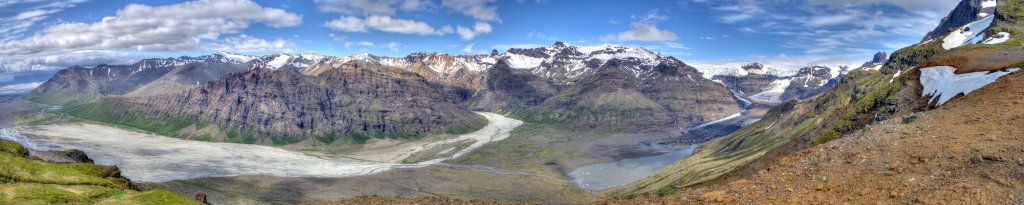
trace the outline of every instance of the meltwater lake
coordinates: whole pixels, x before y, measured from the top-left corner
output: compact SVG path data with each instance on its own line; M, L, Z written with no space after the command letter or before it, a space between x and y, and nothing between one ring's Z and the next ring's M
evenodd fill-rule
M609 188L625 185L634 182L651 175L683 158L692 154L694 150L698 145L689 145L680 150L659 155L636 158L624 159L608 163L596 164L580 167L569 173L569 176L573 178L575 183L582 188L590 190L603 190Z

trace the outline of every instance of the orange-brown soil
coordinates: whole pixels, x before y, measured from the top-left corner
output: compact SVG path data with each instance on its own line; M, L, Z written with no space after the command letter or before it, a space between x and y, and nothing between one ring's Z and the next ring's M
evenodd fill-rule
M720 203L735 204L1024 204L1024 88L1024 73L1014 73L965 97L956 99L935 110L916 114L916 120L909 120L910 116L905 116L870 126L864 130L781 159L774 165L753 175L733 181L684 189L677 193L661 197L645 196L604 201L603 204L715 204Z

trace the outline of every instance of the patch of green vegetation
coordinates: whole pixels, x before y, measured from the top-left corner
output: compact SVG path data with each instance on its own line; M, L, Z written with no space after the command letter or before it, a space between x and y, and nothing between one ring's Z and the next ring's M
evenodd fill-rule
M81 103L87 101L83 99L78 99L78 95L74 94L62 93L49 93L51 92L44 93L40 93L32 92L22 97L23 99L34 102L43 104L54 105L63 105ZM91 100L95 98L85 98Z
M4 204L196 204L190 200L164 190L156 190L141 192L134 190L127 179L113 176L114 167L109 166L80 163L58 164L30 160L21 155L17 155L18 151L10 152L10 150L21 150L25 149L16 143L5 141L0 141L0 148L5 149L0 154L0 184L0 201Z
M0 152L7 153L17 156L27 156L29 151L17 143L12 141L2 140L0 140Z
M942 46L942 39L936 39L925 43L911 46L903 48L894 52L883 68L881 69L884 74L893 74L899 71L905 71L924 62L932 56L947 51Z
M670 195L676 192L677 192L677 190L672 188L661 188L656 192L657 196L662 197Z
M918 118L918 116L914 115L911 116L903 118L902 123L905 124L911 124L917 120Z
M187 127L197 124L197 120L193 118L185 117L162 119L137 112L134 104L123 103L113 100L104 99L98 101L81 104L66 106L60 111L69 115L89 120L115 124L131 127L151 132L155 134L172 137L184 137L178 132Z
M1024 61L1023 61L1016 63L1009 66L1011 68L1024 68Z
M487 119L481 120L475 120L470 122L464 123L459 123L449 126L445 133L450 134L458 135L471 133L481 129L487 125Z
M130 196L126 197L126 200L139 204L151 205L176 204L196 204L196 202L190 200L182 197L172 192L166 190L162 190L158 189L144 192Z
M1006 19L1018 24L1024 24L1024 1L1020 0L1006 0L1001 2L1001 6L997 7L997 14L1001 16L1004 19Z

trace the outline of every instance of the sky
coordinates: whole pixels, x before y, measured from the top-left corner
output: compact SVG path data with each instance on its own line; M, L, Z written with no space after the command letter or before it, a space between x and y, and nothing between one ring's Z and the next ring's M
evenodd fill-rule
M0 0L0 72L61 69L72 65L127 64L143 58L205 55L220 51L249 54L308 53L342 56L365 52L383 56L404 56L417 51L440 52L455 54L478 54L511 48L551 46L556 40L576 45L612 45L638 46L689 62L707 63L749 61L794 65L858 64L867 61L878 51L888 52L919 42L959 1L953 0L661 0L348 0Z

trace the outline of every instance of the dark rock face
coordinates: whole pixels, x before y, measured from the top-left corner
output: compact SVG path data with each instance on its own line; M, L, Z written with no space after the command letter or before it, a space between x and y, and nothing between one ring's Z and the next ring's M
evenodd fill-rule
M505 61L499 61L497 64L486 72L483 81L483 89L479 91L474 100L474 109L483 110L492 110L521 111L538 106L554 95L558 93L561 87L552 82L524 71L512 69Z
M674 59L667 60L655 67L651 77L636 76L630 66L631 62L613 59L595 71L593 75L583 78L539 106L528 111L523 115L529 120L561 122L583 126L596 126L600 125L619 126L641 125L653 127L661 126L672 127L683 127L720 118L725 113L734 113L740 110L739 106L724 86L703 78L697 70Z
M202 204L206 205L210 204L207 199L207 196L205 192L200 191L195 194L194 200Z
M833 77L831 73L831 68L820 66L803 67L792 79L790 84L786 89L781 98L783 102L794 99L802 100L824 92L831 88L835 82L832 82Z
M29 150L27 156L29 159L38 160L46 162L57 163L93 163L93 160L86 155L85 152L79 150L73 149L62 151L43 151Z
M887 59L887 54L884 52L879 52L875 54L871 62L869 63L875 64L879 64L884 63Z
M93 163L93 160L84 152L80 150L74 149L68 149L70 150L65 150L63 153L70 158L75 161L81 163Z
M457 106L455 102L440 91L439 86L430 83L418 75L395 68L352 62L314 76L304 75L295 70L275 71L260 69L238 74L233 74L180 94L127 98L110 98L101 103L112 105L113 111L132 116L146 116L164 120L179 119L192 119L218 126L228 132L236 132L240 135L257 137L265 143L294 143L312 136L355 134L365 136L401 138L443 132L452 128L466 129L487 123L483 118Z
M981 5L982 0L964 0L959 3L957 7L947 15L935 29L927 34L922 41L922 42L941 37L969 23L979 20L981 17L977 16L981 12L985 12L990 15L994 14L995 8L982 8Z

